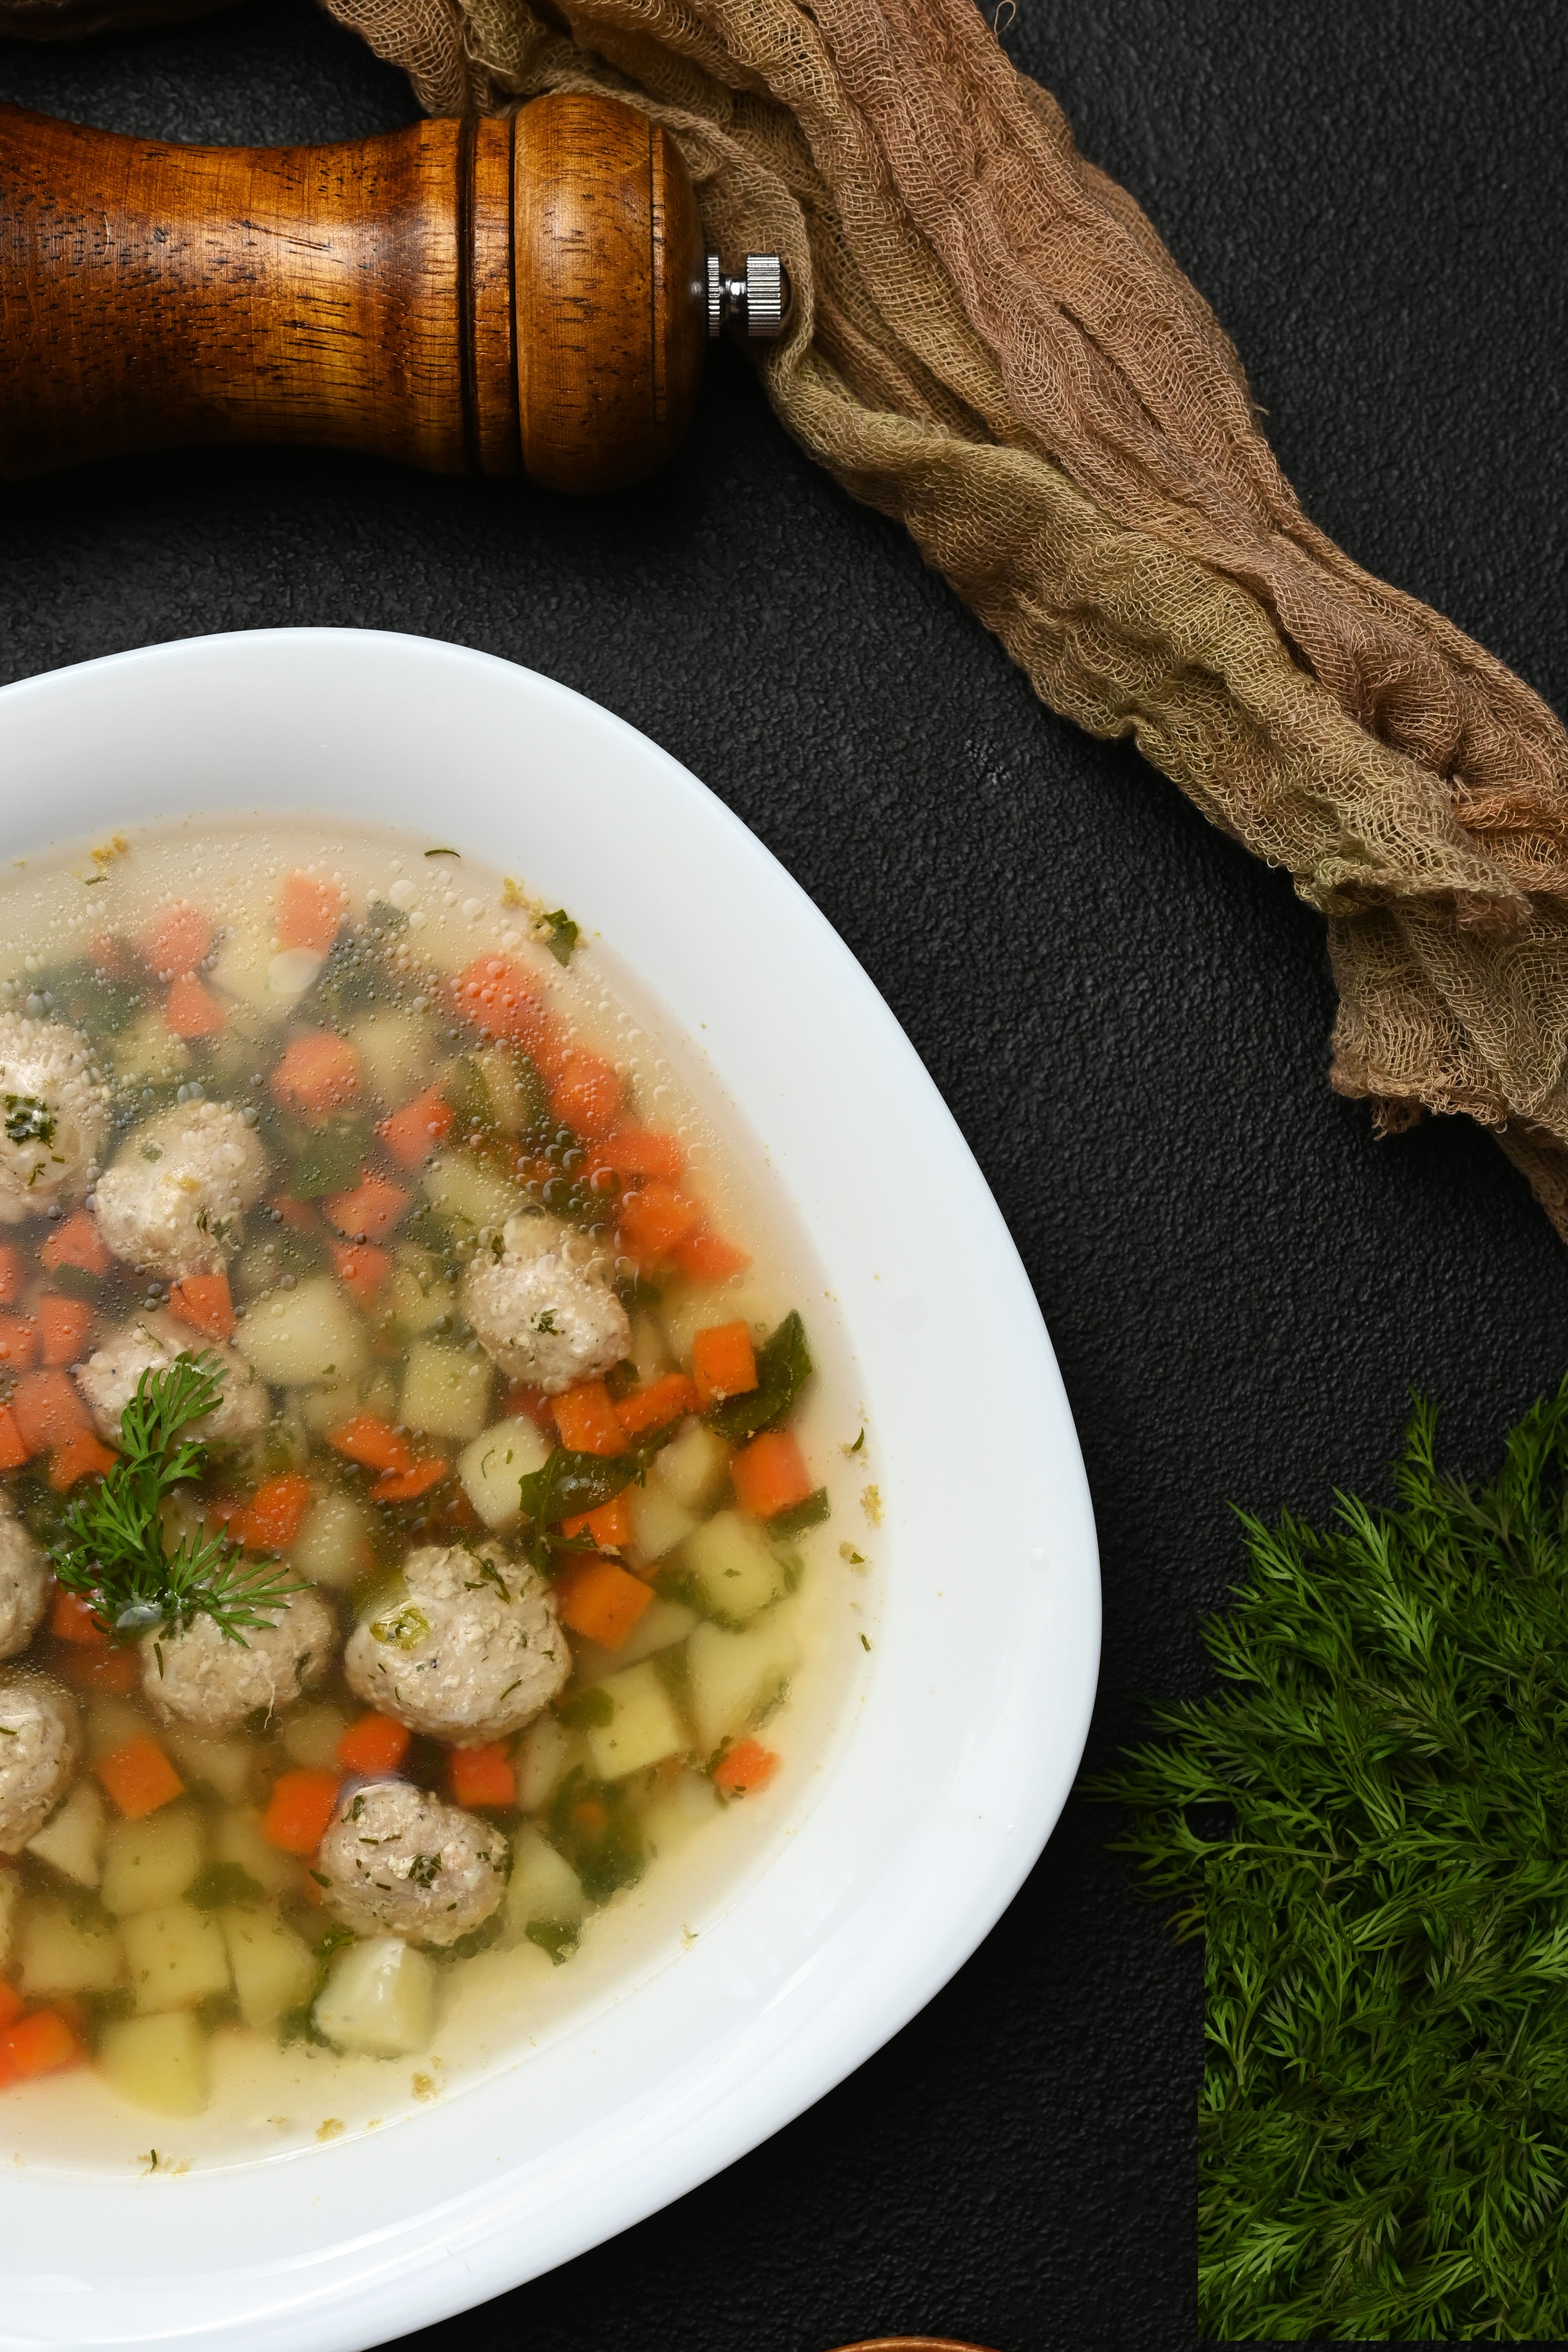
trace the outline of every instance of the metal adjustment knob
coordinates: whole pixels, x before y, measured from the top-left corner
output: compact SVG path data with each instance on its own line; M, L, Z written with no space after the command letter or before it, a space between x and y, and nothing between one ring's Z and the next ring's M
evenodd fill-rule
M707 320L709 339L717 339L727 318L742 321L749 340L774 340L782 333L789 304L788 282L779 255L747 255L743 277L727 277L720 256L710 252L706 258Z

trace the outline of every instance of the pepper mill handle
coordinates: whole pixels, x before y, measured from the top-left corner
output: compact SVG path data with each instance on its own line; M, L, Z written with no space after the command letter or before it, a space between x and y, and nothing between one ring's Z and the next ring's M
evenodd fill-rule
M383 136L318 148L202 148L142 141L0 106L0 478L17 479L90 458L199 442L258 441L354 447L442 471L525 476L547 488L578 492L623 487L668 457L690 421L721 265L705 255L698 207L681 156L668 134L637 110L593 94L556 93L504 120L427 121ZM770 310L737 302L752 331L778 331Z

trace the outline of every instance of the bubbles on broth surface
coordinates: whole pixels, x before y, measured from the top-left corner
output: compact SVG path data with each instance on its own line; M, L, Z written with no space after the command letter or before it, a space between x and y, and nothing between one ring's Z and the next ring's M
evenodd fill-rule
M821 1760L868 1623L865 1444L821 1285L743 1134L607 950L511 880L403 835L190 824L29 863L5 886L0 1028L0 2108L16 2151L48 2162L125 2162L155 2129L196 2158L253 2154L380 2121L552 2033L679 1945L692 1911L758 1860L784 1792Z

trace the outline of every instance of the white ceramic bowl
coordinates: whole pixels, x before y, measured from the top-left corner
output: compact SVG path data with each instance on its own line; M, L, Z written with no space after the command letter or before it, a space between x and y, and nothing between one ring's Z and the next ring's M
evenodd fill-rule
M1030 1285L975 1164L913 1050L850 953L763 846L693 778L633 730L555 683L491 658L426 640L325 630L226 635L132 653L0 690L0 839L7 857L110 825L189 812L291 807L426 827L513 868L601 932L691 1037L771 1157L833 1282L879 1444L881 1612L875 1651L836 1752L729 1905L718 1905L690 1949L531 2054L384 2131L267 2162L175 2178L80 2179L29 2165L0 2174L0 2345L167 2345L324 2351L379 2344L496 2294L630 2225L739 2157L841 2080L931 1999L989 1929L1040 1853L1078 1767L1096 1680L1100 1596L1091 1513L1071 1418Z

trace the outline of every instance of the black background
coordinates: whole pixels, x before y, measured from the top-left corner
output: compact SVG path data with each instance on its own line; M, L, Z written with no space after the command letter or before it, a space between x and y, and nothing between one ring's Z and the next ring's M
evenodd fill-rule
M784 438L742 359L712 364L695 432L662 479L610 505L583 506L331 457L196 453L106 466L0 495L0 672L12 678L132 646L217 629L319 623L426 632L528 663L606 704L682 759L750 823L809 890L886 993L958 1116L1020 1244L1054 1337L1081 1436L1103 1544L1107 1646L1090 1764L1137 1733L1143 1699L1200 1686L1199 1613L1221 1601L1238 1560L1227 1503L1324 1511L1337 1485L1378 1486L1415 1384L1443 1400L1451 1458L1482 1468L1506 1423L1568 1364L1568 1256L1491 1143L1466 1123L1435 1123L1390 1146L1324 1085L1332 999L1320 923L1124 749L1095 745L1056 720L895 528L853 506ZM1024 0L1006 46L1062 100L1085 151L1132 190L1237 341L1283 462L1312 514L1366 565L1444 608L1563 709L1568 697L1563 373L1568 261L1568 15L1553 5L1279 0ZM727 2173L603 2250L408 2342L433 2352L536 2343L571 2352L813 2352L868 2333L938 2329L1009 2351L1194 2341L1194 2106L1201 2069L1200 1969L1132 1894L1103 1811L1074 1801L1023 1895L971 1963L921 2017L821 2105ZM270 142L354 135L413 117L402 79L300 0L56 51L0 44L0 95L102 125L176 138Z

